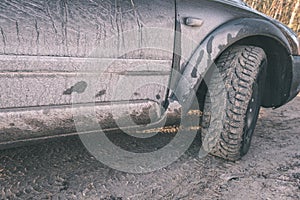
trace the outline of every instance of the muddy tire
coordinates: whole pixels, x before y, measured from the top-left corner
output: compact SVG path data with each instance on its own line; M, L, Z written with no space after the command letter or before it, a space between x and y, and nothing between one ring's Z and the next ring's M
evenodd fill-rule
M267 59L264 51L260 48L252 46L234 46L223 53L216 62L216 68L213 72L210 80L207 85L208 91L205 98L204 109L204 114L202 122L202 149L203 151L225 159L234 161L239 159L248 152L260 109L264 82L266 71Z

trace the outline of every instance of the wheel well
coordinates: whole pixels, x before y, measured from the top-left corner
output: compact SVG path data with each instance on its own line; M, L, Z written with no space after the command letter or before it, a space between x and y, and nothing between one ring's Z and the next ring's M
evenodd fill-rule
M290 90L290 85L292 78L292 73L291 60L288 52L284 46L276 40L272 38L265 36L255 36L251 37L245 38L233 44L234 45L249 45L256 46L262 48L265 52L267 56L268 61L266 82L262 104L263 107L278 107L282 105L286 102L288 98L288 94ZM206 84L202 81L197 92L198 100L200 104L203 103L203 99L207 90Z
M282 105L286 102L288 98L288 94L290 90L290 85L292 78L292 69L291 60L288 52L286 48L280 43L276 40L272 38L265 36L252 36L254 37L249 37L239 41L234 45L251 45L259 47L263 49L266 53L268 62L266 82L263 99L262 106L267 107L278 107Z

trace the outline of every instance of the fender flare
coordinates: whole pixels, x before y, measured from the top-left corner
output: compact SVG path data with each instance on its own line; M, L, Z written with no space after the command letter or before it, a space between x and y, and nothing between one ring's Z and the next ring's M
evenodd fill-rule
M223 52L229 47L243 39L254 36L263 36L271 38L278 42L287 50L288 54L291 54L292 50L286 37L280 30L279 28L269 21L261 19L244 18L230 21L221 25L205 38L196 49L191 56L189 60L185 65L182 73L182 77L174 81L177 82L174 93L176 97L172 93L169 97L169 102L177 101L184 107L183 111L188 111L194 100L196 92L209 69L213 66L214 62L219 56Z

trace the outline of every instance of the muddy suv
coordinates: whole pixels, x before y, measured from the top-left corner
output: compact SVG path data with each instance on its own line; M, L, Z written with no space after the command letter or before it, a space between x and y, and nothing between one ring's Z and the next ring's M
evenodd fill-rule
M29 141L86 133L94 130L96 126L89 126L90 122L96 122L102 130L150 128L177 121L169 119L178 117L185 118L190 111L201 110L203 114L200 123L202 138L202 150L229 160L236 160L247 153L258 116L260 107L275 108L280 107L295 97L300 89L300 53L299 42L295 33L282 24L252 9L240 0L195 0L191 1L179 0L149 1L143 0L109 1L45 1L18 1L0 1L1 14L0 19L0 89L0 128L1 148L5 148Z

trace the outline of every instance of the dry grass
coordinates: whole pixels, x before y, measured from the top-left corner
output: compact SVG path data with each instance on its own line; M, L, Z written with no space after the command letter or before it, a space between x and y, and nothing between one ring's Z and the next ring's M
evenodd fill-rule
M245 0L246 3L252 7L286 24L296 32L297 32L300 37L300 0Z

